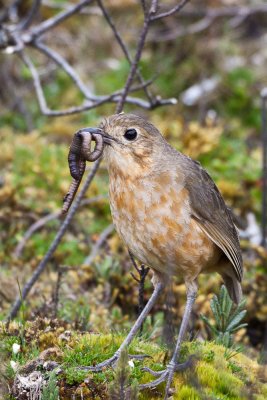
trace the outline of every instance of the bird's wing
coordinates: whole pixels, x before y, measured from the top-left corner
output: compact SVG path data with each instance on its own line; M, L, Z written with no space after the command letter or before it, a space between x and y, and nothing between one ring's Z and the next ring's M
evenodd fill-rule
M243 265L241 251L237 232L234 224L231 210L226 205L217 187L207 172L203 169L199 163L187 158L187 169L186 173L185 186L189 193L192 216L198 223L200 227L210 238L225 254L232 264L238 280L241 281L243 274Z

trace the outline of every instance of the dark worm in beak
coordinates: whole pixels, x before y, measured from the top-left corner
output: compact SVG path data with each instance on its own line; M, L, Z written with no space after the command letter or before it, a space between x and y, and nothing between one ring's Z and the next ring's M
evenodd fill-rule
M105 136L100 128L87 128L77 131L73 138L70 148L68 156L68 162L71 175L73 179L67 194L66 195L63 200L62 214L66 213L71 205L83 176L85 169L86 161L94 161L98 159L102 155L104 146ZM91 146L92 140L96 142L95 147L92 151Z
M85 167L85 161L94 161L100 157L102 153L103 149L103 142L102 131L97 128L86 128L76 132L74 136L71 144L69 153L68 158L69 167L71 176L75 179L79 180L84 171L83 170L81 174L81 162L84 162L84 169ZM92 138L96 143L95 149L91 152L91 146Z

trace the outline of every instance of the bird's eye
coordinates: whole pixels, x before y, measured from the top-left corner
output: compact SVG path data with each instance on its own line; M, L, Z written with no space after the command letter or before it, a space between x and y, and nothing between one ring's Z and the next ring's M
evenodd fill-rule
M137 131L134 129L129 129L125 132L124 136L128 141L132 141L136 139L137 135Z

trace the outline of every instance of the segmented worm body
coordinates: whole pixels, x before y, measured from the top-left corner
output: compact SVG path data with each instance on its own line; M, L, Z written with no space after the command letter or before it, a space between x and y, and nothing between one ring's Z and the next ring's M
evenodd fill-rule
M73 138L70 148L68 156L68 162L71 176L73 178L68 191L63 200L62 214L67 213L72 203L78 189L84 173L86 165L86 161L96 161L102 154L104 146L103 138L101 134L96 132L92 133L92 129L83 129L76 132ZM92 141L95 141L95 148L91 150Z
M95 161L102 155L104 142L103 144L103 138L101 134L94 133L89 135L88 134L87 132L83 132L80 134L83 138L83 142L82 146L81 151L82 156L88 161ZM96 144L94 149L92 153L91 148L91 143L92 139L94 140Z

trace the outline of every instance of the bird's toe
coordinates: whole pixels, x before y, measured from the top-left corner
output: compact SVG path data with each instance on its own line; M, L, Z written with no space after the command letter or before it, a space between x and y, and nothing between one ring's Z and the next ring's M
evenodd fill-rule
M139 385L139 389L141 390L150 388L151 389L156 387L160 384L168 380L169 371L167 369L162 371L153 371L149 369L148 368L148 372L149 372L153 375L158 377L157 379L147 383Z
M112 357L96 365L92 366L80 366L76 369L87 371L94 372L100 372L104 369L108 367L112 366L118 361L119 355L118 355L115 353Z

